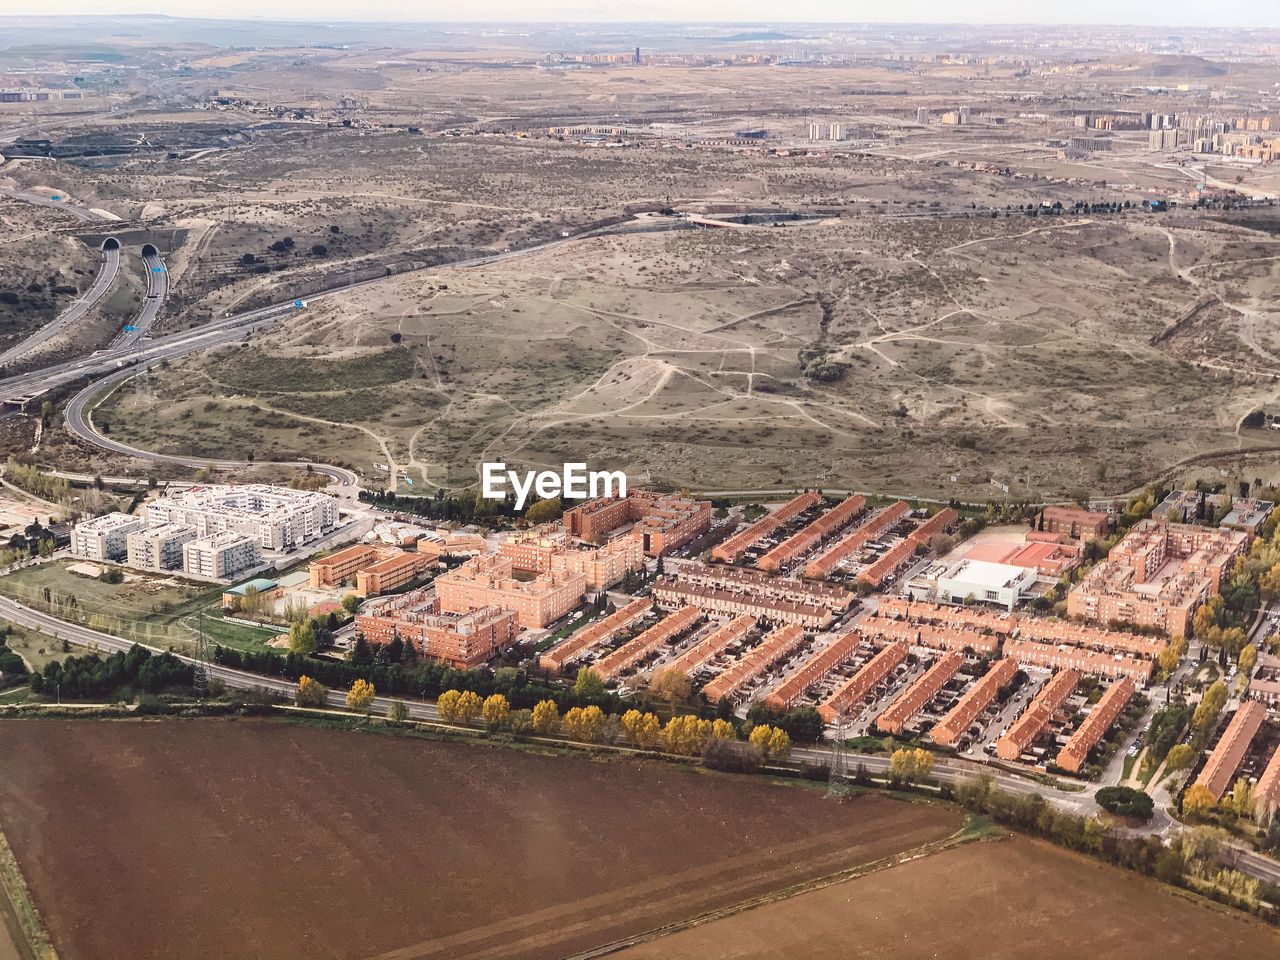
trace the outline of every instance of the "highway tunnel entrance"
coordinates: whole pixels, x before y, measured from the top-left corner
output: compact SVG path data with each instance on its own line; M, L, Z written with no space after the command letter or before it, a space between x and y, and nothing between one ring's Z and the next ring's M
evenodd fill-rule
M116 250L120 250L120 243L118 239L114 237L108 237L102 242L101 249L104 252Z
M159 255L158 250L152 243L145 243L141 249L141 254L143 258L152 257L156 257Z

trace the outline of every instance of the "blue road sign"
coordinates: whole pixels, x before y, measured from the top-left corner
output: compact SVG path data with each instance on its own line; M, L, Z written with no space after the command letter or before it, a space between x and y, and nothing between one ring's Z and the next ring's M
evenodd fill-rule
M296 308L300 308L305 307L305 302L302 300L295 300L292 305Z
M151 272L156 273L165 272L165 268L162 266L158 267L153 267Z
M133 332L137 330L136 326L131 325L127 325L123 327L123 331L129 332Z

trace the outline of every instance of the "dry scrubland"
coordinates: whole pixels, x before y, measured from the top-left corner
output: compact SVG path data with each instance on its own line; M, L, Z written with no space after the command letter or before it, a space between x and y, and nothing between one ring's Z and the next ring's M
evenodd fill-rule
M8 761L0 792L0 819L59 952L70 959L267 957L524 958L563 956L946 837L960 826L959 815L938 807L874 798L834 806L817 790L781 787L750 779L705 775L662 763L610 763L293 727L271 722L83 723L33 720L0 722L0 751Z
M160 449L232 454L245 449L348 454L366 471L371 457L420 468L433 484L466 485L484 458L549 465L582 458L677 485L726 490L812 482L933 495L986 496L991 477L1009 484L1013 496L1057 497L1081 490L1119 492L1193 455L1236 446L1239 418L1276 395L1280 360L1273 303L1278 241L1267 232L1202 218L1134 215L1123 218L861 220L592 239L489 267L398 277L323 303L251 345L182 360L153 376L150 398L124 387L101 411L116 436ZM845 369L838 381L812 377L823 365Z
M49 228L69 227L76 223L72 217L53 209L35 207L25 202L0 195L0 289L15 295L18 301L0 300L0 352L39 326L52 319L78 295L89 287L101 261L73 236ZM13 184L0 176L0 189L13 188Z

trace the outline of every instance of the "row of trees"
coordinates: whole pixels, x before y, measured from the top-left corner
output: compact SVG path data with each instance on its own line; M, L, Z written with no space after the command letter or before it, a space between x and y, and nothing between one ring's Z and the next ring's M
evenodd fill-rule
M72 699L79 698L114 697L132 688L153 693L176 687L191 687L193 680L193 667L167 652L157 655L135 644L129 651L115 653L105 658L95 653L49 662L41 672L31 672L29 680L32 691L38 694L55 694Z

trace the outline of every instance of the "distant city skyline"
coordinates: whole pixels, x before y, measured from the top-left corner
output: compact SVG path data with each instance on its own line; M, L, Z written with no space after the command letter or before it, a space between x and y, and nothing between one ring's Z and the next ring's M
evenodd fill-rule
M1194 26L1249 28L1280 26L1280 15L1273 0L1228 0L1210 4L1189 0L1133 0L1117 3L1100 0L1083 0L1067 5L1029 5L1021 0L975 0L959 5L936 0L902 0L891 7L839 3L834 0L804 0L783 6L764 0L701 0L693 5L672 0L645 0L621 5L592 0L487 0L467 5L411 0L370 0L355 7L343 0L280 0L266 8L257 0L46 0L32 15L110 15L153 14L187 18L297 20L304 21L527 22L713 22L982 24Z

